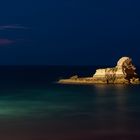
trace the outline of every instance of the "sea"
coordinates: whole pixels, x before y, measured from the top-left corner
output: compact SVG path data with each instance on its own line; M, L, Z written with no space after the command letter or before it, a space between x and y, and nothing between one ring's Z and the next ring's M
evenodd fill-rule
M57 83L58 80L62 78L68 78L73 75L84 76L92 76L97 68L102 66L0 66L0 140L133 140L140 139L140 85L114 85L110 84L106 85L101 84L91 85L62 85ZM138 72L140 73L140 68L138 68Z

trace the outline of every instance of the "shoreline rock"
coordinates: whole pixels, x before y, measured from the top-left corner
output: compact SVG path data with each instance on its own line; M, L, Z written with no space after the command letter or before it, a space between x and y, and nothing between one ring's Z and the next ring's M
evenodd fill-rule
M71 77L67 79L60 79L58 82L58 83L63 84L140 84L140 79L136 72L136 69L132 62L132 59L128 57L123 57L119 59L116 66L111 68L97 69L93 77L88 77L80 78L76 75Z

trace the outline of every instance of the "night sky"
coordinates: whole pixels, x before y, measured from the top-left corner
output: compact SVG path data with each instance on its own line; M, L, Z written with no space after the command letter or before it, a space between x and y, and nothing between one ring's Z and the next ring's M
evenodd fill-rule
M139 57L140 53L140 1L136 0L31 0L5 0L0 2L0 65L70 65L114 65L120 56L130 56L134 61L135 65L140 65Z

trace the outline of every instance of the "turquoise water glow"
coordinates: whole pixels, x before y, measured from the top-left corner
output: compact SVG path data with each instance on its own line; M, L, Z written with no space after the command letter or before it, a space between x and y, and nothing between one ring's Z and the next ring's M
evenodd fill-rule
M5 140L85 140L102 139L106 140L111 139L126 139L128 140L140 138L140 86L138 85L96 85L90 86L68 85L64 85L54 84L55 78L52 80L48 79L44 81L45 78L40 76L34 78L25 76L19 78L19 74L16 80L11 78L4 84L1 78L0 97L0 139ZM57 78L60 76L56 76L56 80ZM24 81L22 78L24 77Z

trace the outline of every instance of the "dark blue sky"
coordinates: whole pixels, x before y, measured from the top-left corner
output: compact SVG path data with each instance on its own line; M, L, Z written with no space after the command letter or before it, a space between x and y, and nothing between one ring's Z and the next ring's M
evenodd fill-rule
M4 64L9 65L16 64L20 65L27 64L46 64L51 65L55 64L60 65L99 65L115 64L118 58L122 56L128 56L132 57L136 65L140 65L139 57L140 51L140 2L137 0L68 0L21 0L4 0L0 5L0 64Z

